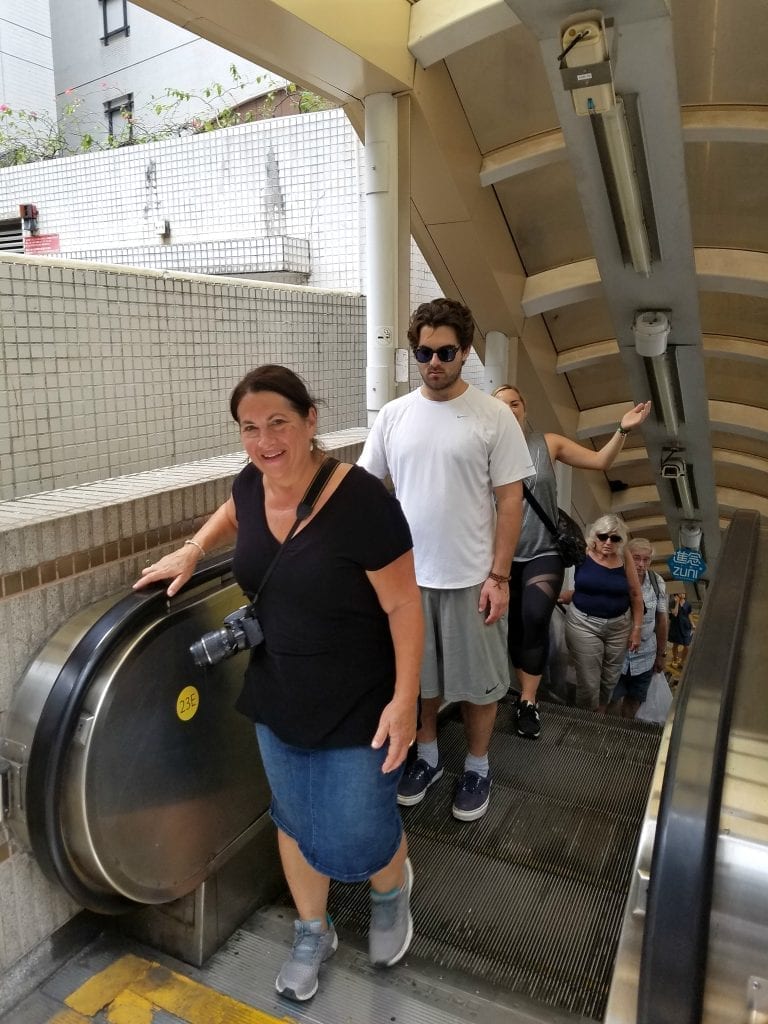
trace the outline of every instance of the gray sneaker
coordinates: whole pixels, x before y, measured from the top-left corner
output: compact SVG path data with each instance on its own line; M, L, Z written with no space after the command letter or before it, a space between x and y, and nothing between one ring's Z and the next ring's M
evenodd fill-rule
M413 933L413 924L410 908L410 895L413 883L413 872L410 860L405 860L405 881L401 889L393 895L382 897L371 890L371 915L369 931L369 959L373 965L381 967L392 966L404 956L410 945Z
M321 964L333 955L338 945L338 938L333 925L329 917L327 931L321 930L321 921L306 922L298 920L294 922L295 937L290 957L284 963L275 981L275 986L278 993L296 1001L305 1001L314 996L318 988L318 975Z

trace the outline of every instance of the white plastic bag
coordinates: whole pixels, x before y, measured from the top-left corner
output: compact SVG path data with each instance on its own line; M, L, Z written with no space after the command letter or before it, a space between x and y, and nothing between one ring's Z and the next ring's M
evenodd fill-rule
M641 705L636 714L637 719L664 724L667 718L672 702L672 692L666 677L664 673L659 672L652 675L646 699Z

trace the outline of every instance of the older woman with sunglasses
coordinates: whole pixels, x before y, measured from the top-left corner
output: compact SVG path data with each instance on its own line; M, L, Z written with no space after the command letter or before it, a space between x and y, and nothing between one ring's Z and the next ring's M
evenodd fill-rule
M568 604L566 619L566 640L576 673L576 705L604 713L620 673L627 650L634 653L639 649L644 610L641 587L633 559L626 549L628 536L626 526L619 517L609 514L601 517L590 528L587 539L587 558L575 571L574 590L562 593L561 601Z

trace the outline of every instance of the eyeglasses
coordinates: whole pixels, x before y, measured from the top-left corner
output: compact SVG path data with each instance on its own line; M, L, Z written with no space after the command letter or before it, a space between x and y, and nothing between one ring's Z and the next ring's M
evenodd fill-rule
M424 364L429 363L435 354L441 362L453 362L460 349L456 346L445 345L435 349L421 345L415 348L414 353L417 362Z
M616 544L621 542L623 538L619 535L615 534L601 533L597 533L596 536L599 541L603 542L610 541Z

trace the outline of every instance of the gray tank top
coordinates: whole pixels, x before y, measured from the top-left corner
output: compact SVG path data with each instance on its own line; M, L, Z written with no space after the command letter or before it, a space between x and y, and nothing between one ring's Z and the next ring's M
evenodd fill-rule
M526 437L532 461L536 471L534 475L527 478L524 482L556 526L558 512L556 482L554 470L543 433L532 433ZM556 552L550 532L526 500L523 500L523 518L521 534L514 557L514 561L526 561L543 554Z

